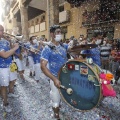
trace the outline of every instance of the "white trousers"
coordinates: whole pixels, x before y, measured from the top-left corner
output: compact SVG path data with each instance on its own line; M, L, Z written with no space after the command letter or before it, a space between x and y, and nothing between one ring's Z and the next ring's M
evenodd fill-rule
M16 71L14 72L10 72L10 68L0 68L0 86L9 86L9 82L17 79L17 72Z
M40 64L41 63L36 63L38 64L34 64L35 72L35 80L40 80L41 71Z
M58 88L55 86L53 81L51 79L50 81L50 86L51 88L50 95L52 102L52 106L55 107L59 107L60 102L61 98Z
M15 59L18 69L18 71L20 71L24 70L23 64L21 60L19 59Z
M26 68L26 60L28 59L24 58L23 58L22 62L23 68L24 71Z
M28 56L29 67L30 71L34 72L34 62L32 56Z

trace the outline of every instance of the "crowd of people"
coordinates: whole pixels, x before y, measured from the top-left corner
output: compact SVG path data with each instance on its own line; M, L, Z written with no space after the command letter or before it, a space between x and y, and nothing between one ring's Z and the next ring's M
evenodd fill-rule
M29 65L30 72L29 76L35 78L36 82L39 82L40 78L41 71L49 78L50 84L51 89L50 94L52 100L52 104L55 118L59 119L60 99L60 95L58 89L59 87L60 89L60 82L58 79L58 73L61 67L67 62L68 58L67 51L68 51L75 46L91 44L95 44L99 45L95 48L87 50L87 49L80 51L80 55L76 56L74 56L76 60L77 59L86 59L81 55L84 54L91 54L91 56L87 56L91 58L92 58L93 62L97 64L98 66L110 71L115 75L117 81L119 78L119 72L120 70L119 65L120 59L119 44L120 43L115 40L108 40L108 38L107 37L103 37L100 33L95 34L89 42L82 34L77 40L73 36L66 42L61 41L62 37L61 36L61 29L59 25L55 25L51 27L50 26L50 31L51 41L47 41L42 38L41 37L38 41L35 36L30 37L29 41L21 43L19 42L12 43L12 40L9 38L5 38L4 35L4 29L2 25L0 25L0 77L1 95L3 99L3 107L6 112L11 112L11 108L9 104L8 105L8 101L7 97L18 97L18 95L14 94L14 88L15 80L16 82L18 76L24 82L25 82L24 73L25 67ZM16 66L12 66L13 63L16 63ZM7 89L9 86L9 90Z
M92 55L87 57L92 58L94 63L95 63L103 69L108 70L114 74L116 81L116 85L120 75L119 76L120 71L120 67L119 69L120 63L120 40L118 39L113 39L111 40L109 39L101 33L99 32L100 33L95 33L92 38L88 40L88 38L85 38L84 35L79 35L81 36L77 39L74 38L74 36L71 37L68 43L69 44L77 45L75 44L77 43L79 45L96 44L98 45L98 47L88 50L84 50L80 52L83 54L90 54Z

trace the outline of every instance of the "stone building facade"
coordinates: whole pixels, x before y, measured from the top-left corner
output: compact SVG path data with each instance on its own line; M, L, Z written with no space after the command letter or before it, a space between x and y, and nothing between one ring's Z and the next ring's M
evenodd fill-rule
M120 38L120 24L119 19L115 20L111 20L100 22L101 21L96 22L96 14L92 14L101 9L101 0L87 0L80 5L81 6L75 7L76 6L70 4L64 0L40 0L42 1L36 0L13 0L13 3L9 7L9 11L6 11L9 13L6 13L6 17L3 18L4 22L5 30L11 34L15 34L18 33L23 34L27 37L24 38L27 39L31 36L34 35L38 36L42 36L50 40L49 35L49 27L53 24L58 24L62 27L62 31L63 39L68 39L73 35L77 38L79 38L80 34L82 34L87 37L91 37L92 36L94 32L99 31L106 32L107 35L110 39L115 38ZM92 15L93 16L88 16L91 17L92 22L85 23L85 19L87 18L86 14L86 11ZM119 5L119 0L118 1L117 5L118 3Z

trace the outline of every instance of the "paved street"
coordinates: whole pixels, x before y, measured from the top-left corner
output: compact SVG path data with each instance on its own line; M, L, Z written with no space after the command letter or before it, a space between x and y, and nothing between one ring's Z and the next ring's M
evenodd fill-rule
M50 90L49 83L45 78L45 77L42 73L42 77L40 82L38 83L35 82L33 78L29 78L28 76L29 72L28 68L25 73L26 82L21 82L19 79L15 88L16 95L17 94L20 96L17 98L9 98L10 103L12 108L13 108L13 112L8 114L7 114L2 110L2 106L0 106L0 120L54 120L52 114L53 116L53 113L51 107L51 103L49 93ZM88 112L79 112L75 111L67 106L63 101L61 104L61 109L60 113L62 118L62 120L110 120L108 119L115 120L120 120L120 93L116 95L119 98L105 98L99 107L92 110ZM119 93L118 87L116 87L116 88ZM1 99L0 98L0 103L2 103Z

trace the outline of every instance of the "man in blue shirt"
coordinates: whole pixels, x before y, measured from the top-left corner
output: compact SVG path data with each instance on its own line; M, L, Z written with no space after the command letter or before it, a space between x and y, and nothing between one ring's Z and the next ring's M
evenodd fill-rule
M101 66L100 52L100 49L99 44L100 45L102 41L102 37L100 33L96 33L94 38L93 39L92 43L95 44L97 44L98 45L98 47L91 49L87 50L83 50L82 53L83 54L91 54L91 56L90 56L93 60L93 62L99 66Z
M58 79L58 73L63 64L65 64L67 60L67 53L66 51L67 47L61 46L59 43L62 38L61 37L61 30L59 25L55 25L51 27L50 27L51 43L50 41L49 46L47 44L45 47L42 52L41 57L41 68L45 75L51 79L50 81L50 85L51 89L50 94L52 100L53 106L52 104L55 118L59 119L59 111L60 95L58 89L59 87L60 89L60 81ZM49 69L47 68L47 64L49 64ZM49 47L52 46L55 46L53 47Z
M9 92L13 95L12 91L13 93L14 83L16 81L13 81L17 78L12 74L11 75L10 69L11 68L9 68L12 62L12 56L19 47L18 43L17 45L16 43L12 49L10 49L10 42L9 42L3 38L4 30L3 26L1 24L0 26L0 80L1 92L3 100L3 106L6 112L11 112L11 109L8 103L7 98L7 88L9 85Z
M34 39L33 42L34 43L33 48L35 48L35 52L32 52L33 61L34 61L35 74L35 78L36 82L39 82L40 78L41 71L40 66L40 62L41 54L43 47L42 49L42 45L36 43L39 43L35 40L37 39Z
M34 62L33 59L31 51L28 51L28 60L29 64L30 74L29 76L31 77L35 76ZM33 46L34 45L33 40L37 38L35 36L31 36L29 42L30 42L26 47L29 49L31 49Z

